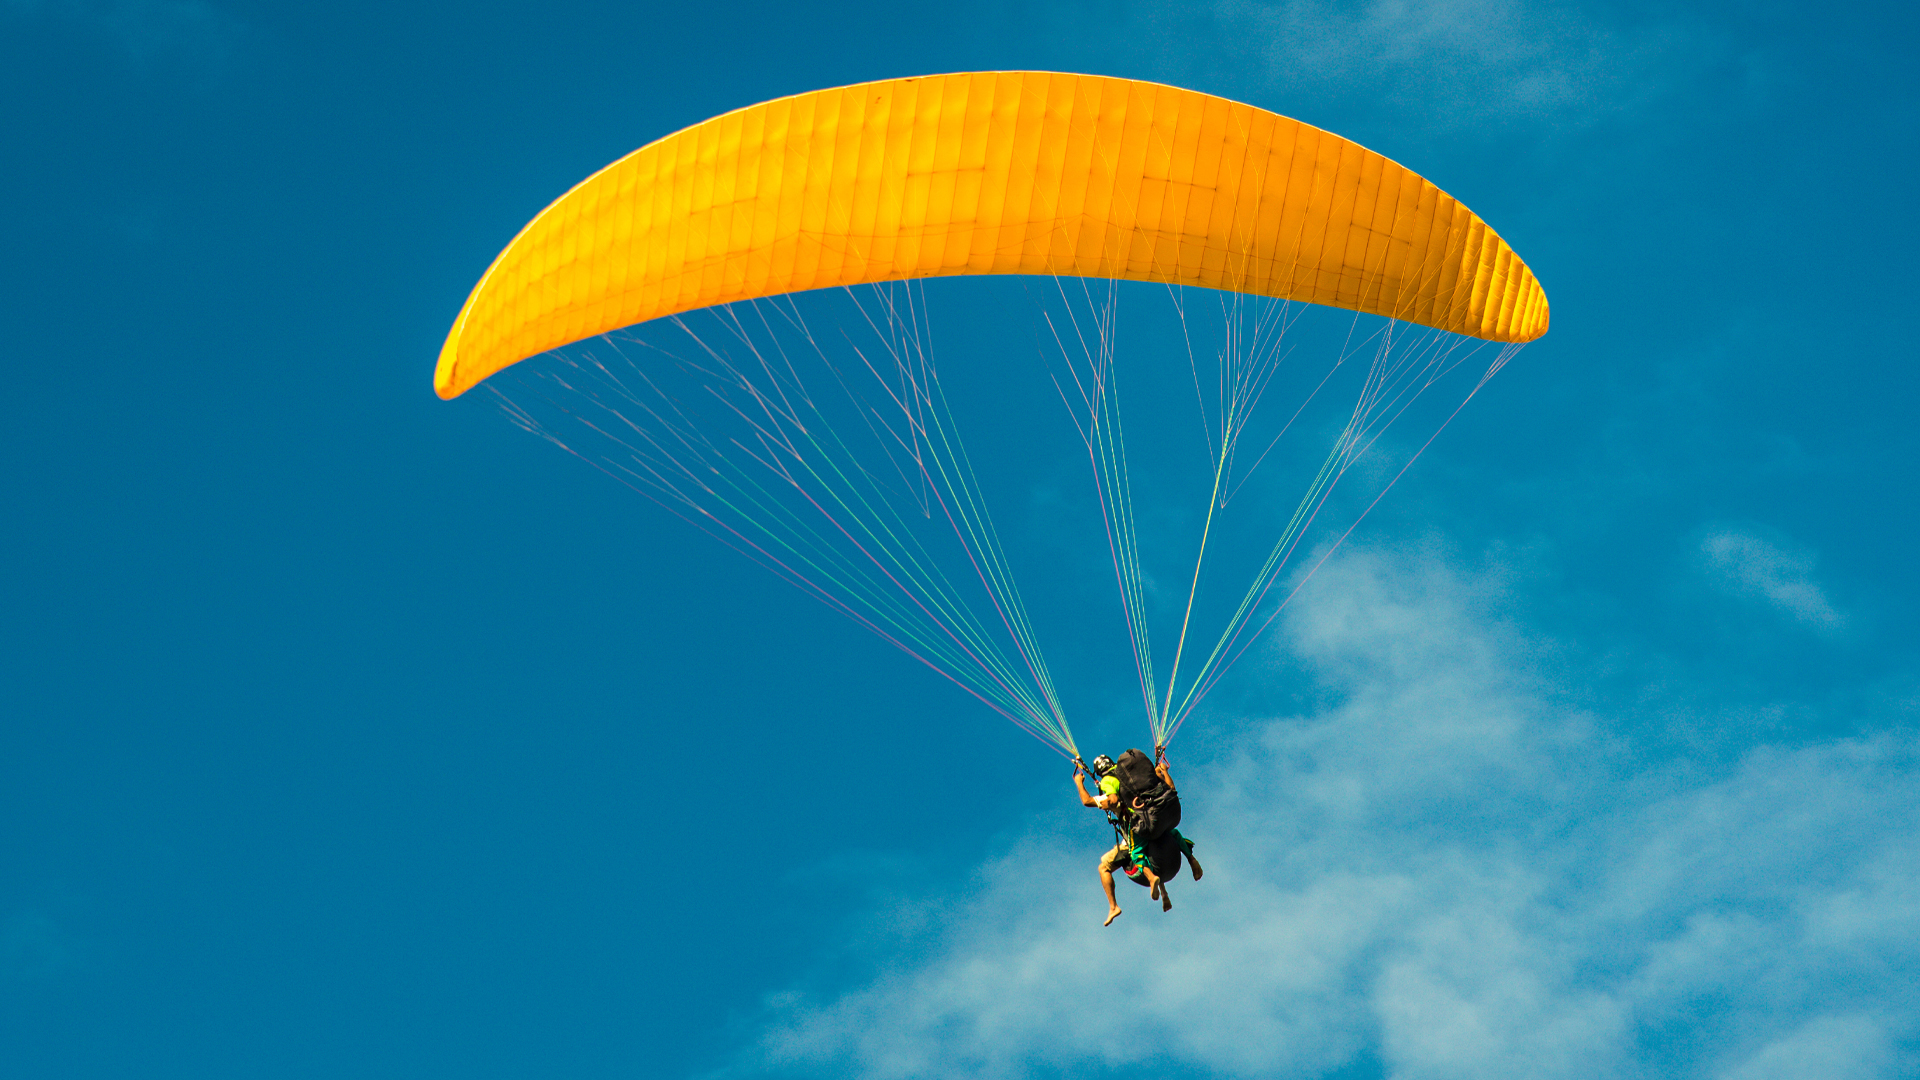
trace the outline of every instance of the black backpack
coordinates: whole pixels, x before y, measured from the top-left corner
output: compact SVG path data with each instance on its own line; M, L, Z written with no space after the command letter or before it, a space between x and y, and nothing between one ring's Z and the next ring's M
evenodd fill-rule
M1155 772L1153 759L1140 750L1129 748L1116 760L1113 774L1120 782L1119 796L1123 804L1133 811L1138 820L1135 829L1136 840L1142 844L1162 837L1179 824L1181 812L1178 796Z
M1169 879L1178 874L1182 867L1183 845L1172 835L1170 831L1166 834L1145 844L1145 855L1155 874L1164 879Z

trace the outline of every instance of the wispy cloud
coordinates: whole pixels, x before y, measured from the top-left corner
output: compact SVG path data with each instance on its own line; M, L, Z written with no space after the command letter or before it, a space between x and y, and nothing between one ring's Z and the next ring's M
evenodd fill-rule
M5 0L4 12L19 20L51 22L79 28L109 41L134 63L143 64L164 60L206 62L224 59L240 40L244 28L238 20L203 0Z
M1838 629L1844 621L1813 577L1815 561L1811 555L1789 550L1749 532L1723 529L1708 536L1700 544L1708 570L1718 584L1732 592L1765 600L1803 622L1822 629Z
M1146 39L1164 43L1179 40L1187 47L1158 51L1154 64L1175 66L1165 77L1191 80L1211 50L1191 47L1197 30L1215 42L1213 74L1226 71L1265 82L1282 92L1366 98L1419 106L1422 125L1454 128L1527 119L1574 125L1645 101L1668 88L1672 65L1697 63L1702 46L1697 35L1671 20L1614 24L1593 6L1568 3L1542 4L1508 0L1372 0L1358 4L1308 0L1222 0L1201 9L1166 9L1151 16L1157 30Z
M17 985L40 983L61 976L74 965L74 944L54 921L34 910L17 910L0 923L0 987L9 989Z
M1831 1080L1836 1077L1867 1077L1897 1075L1889 1069L1895 1058L1886 1027L1868 1015L1819 1017L1781 1038L1771 1042L1727 1074L1727 1080Z
M1285 645L1347 696L1328 712L1249 724L1239 757L1187 775L1189 823L1209 875L1175 885L1176 912L1163 917L1130 887L1125 917L1106 930L1093 871L1098 821L1050 816L952 908L934 941L857 987L771 998L758 1046L741 1069L878 1077L1011 1076L1120 1065L1232 1075L1311 1075L1374 1062L1392 1077L1893 1076L1914 1063L1901 1047L1920 1031L1919 863L1910 841L1920 818L1920 747L1909 733L1789 749L1750 746L1722 771L1703 777L1683 762L1645 764L1598 719L1559 708L1538 673L1537 646L1482 614L1496 586L1357 554L1328 565L1325 584L1289 620Z

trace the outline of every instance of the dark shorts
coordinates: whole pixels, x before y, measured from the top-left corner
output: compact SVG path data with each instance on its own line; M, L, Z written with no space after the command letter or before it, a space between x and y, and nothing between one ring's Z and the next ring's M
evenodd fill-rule
M1182 868L1180 843L1171 834L1151 843L1148 850L1148 857L1153 864L1155 872L1163 879L1172 879ZM1116 845L1101 860L1100 869L1107 871L1118 871L1123 873L1131 880L1144 887L1151 887L1143 869L1136 864L1128 848Z

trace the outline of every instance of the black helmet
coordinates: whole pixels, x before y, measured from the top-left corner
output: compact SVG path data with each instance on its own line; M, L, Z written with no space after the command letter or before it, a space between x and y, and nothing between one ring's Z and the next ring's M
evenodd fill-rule
M1104 777L1113 771L1116 763L1111 758L1103 754L1095 757L1089 765L1096 776Z

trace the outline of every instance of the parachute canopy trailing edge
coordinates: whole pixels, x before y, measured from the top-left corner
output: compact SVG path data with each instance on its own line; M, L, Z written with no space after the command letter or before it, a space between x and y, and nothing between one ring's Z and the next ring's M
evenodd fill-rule
M1078 74L991 72L898 79L801 94L737 110L660 139L597 172L544 210L499 255L467 299L442 349L435 375L435 392L450 400L519 360L622 327L713 305L811 289L960 274L1037 274L1168 282L1297 300L1371 313L1490 341L1526 343L1547 332L1549 304L1527 265L1476 215L1422 177L1354 142L1271 112L1210 95L1147 82Z

